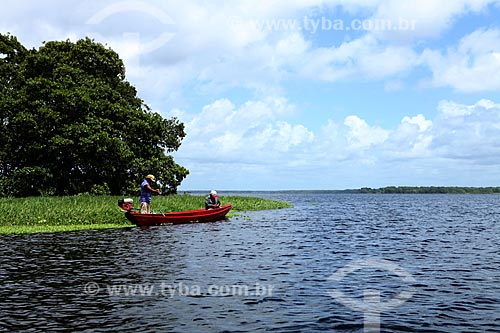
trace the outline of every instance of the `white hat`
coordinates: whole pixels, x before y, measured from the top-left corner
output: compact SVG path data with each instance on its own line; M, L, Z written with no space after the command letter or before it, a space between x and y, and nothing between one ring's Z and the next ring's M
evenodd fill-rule
M212 196L217 197L217 192L215 190L211 190L210 193Z

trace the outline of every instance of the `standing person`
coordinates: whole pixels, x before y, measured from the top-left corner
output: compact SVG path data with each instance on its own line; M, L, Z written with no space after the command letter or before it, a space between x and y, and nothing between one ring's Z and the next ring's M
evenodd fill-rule
M140 200L140 210L141 214L149 214L150 212L150 206L152 193L154 192L161 195L161 191L158 189L153 189L151 186L154 181L155 181L155 177L151 174L146 176L144 180L141 184Z
M214 190L212 190L209 195L205 198L205 207L208 211L208 209L212 209L219 208L220 206L220 202L218 198L217 192Z

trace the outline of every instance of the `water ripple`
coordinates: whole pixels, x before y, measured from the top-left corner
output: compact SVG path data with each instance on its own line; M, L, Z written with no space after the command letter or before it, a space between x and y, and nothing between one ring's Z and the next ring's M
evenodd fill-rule
M260 193L270 198L291 201L294 209L245 213L249 218L209 224L29 235L0 235L1 264L0 269L0 331L109 332L117 331L226 332L363 332L365 314L329 296L330 291L337 290L354 302L365 302L366 291L375 290L383 305L407 290L413 295L399 306L380 312L381 332L500 332L500 232L498 196L426 195L351 195L308 192L304 193ZM381 267L364 266L351 270L340 280L333 277L354 262L370 263L369 258L375 258ZM410 275L413 280L402 280L393 267L399 267Z

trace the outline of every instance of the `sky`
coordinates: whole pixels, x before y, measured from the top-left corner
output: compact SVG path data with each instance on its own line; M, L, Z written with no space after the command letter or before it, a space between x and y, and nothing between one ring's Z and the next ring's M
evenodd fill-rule
M0 33L13 33L26 48L39 48L46 41L70 39L74 41L87 36L115 50L125 62L127 80L137 88L139 97L156 112L167 118L176 117L185 124L186 135L179 150L173 154L175 161L191 171L178 190L321 190L392 186L500 186L500 0L315 0L221 1L215 0L165 1L48 1L4 0L0 17Z

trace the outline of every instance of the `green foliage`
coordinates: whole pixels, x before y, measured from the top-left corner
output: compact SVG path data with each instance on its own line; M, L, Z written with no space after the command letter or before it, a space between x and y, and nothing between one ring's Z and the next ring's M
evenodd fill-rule
M122 61L115 52L87 38L73 43L69 41L46 43L37 50L26 50L12 35L0 35L0 54L5 55L0 60L0 127L0 191L2 196L22 196L48 194L62 195L84 193L107 194L123 194L137 189L145 174L153 173L160 181L163 191L174 194L189 170L176 164L171 156L164 155L178 149L184 136L184 125L176 119L163 119L159 114L154 112L137 97L136 89L125 80L125 69Z
M66 232L71 231L91 230L102 229L121 228L130 227L121 224L95 224L91 225L63 225L49 226L45 225L25 226L0 226L0 234L17 234L40 233Z
M91 188L90 193L92 195L108 195L110 194L110 190L108 185L106 184L108 183L104 183L101 185L94 184Z
M0 233L38 232L78 230L109 227L132 226L117 205L117 200L124 197L112 196L95 196L83 194L74 196L54 197L0 198ZM204 196L177 195L155 196L152 202L152 210L158 212L166 212L199 209L204 208ZM252 210L259 210L285 208L292 207L289 203L253 197L224 196L220 198L223 204L229 203L233 204L232 212ZM138 207L138 201L135 201L135 206Z
M49 195L54 194L55 189L50 185L52 177L49 170L45 168L36 166L32 167L24 167L13 171L12 176L8 178L6 177L0 178L0 187L2 196L8 196L9 194L16 193L20 196Z
M203 209L205 206L205 196L196 196L188 194L178 195L155 196L152 202L152 209L157 211L161 210L165 212L179 211L197 209ZM256 197L236 196L219 196L222 205L229 203L233 205L231 212L254 210L265 210L274 209L291 208L292 206L287 202L265 199Z
M290 203L282 201L271 200L260 198L253 197L233 196L229 196L227 197L222 197L221 202L223 203L228 202L232 203L233 207L232 210L235 211L259 210L278 209L291 208L292 206Z
M0 198L0 210L2 213L0 216L0 226L7 226L17 225L22 226L38 226L45 225L56 226L60 225L107 224L126 223L127 221L123 221L123 215L116 204L116 197L105 196L75 195L77 196L51 197L2 198Z

